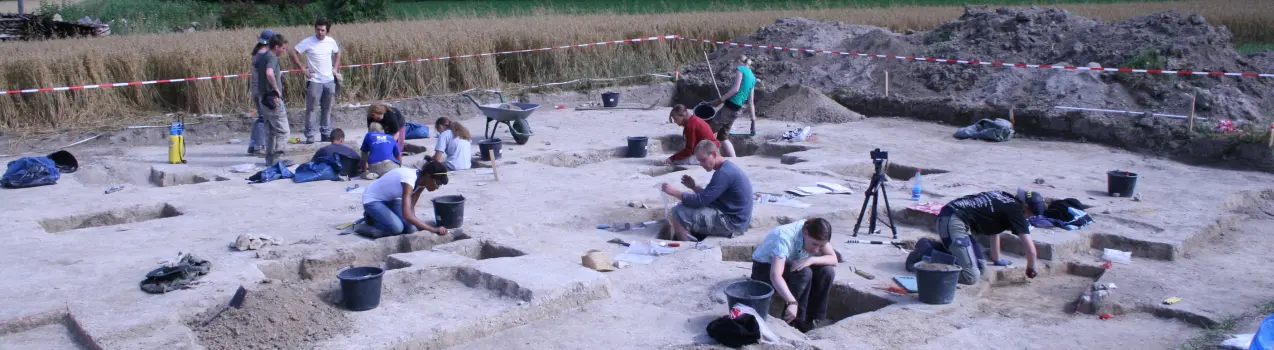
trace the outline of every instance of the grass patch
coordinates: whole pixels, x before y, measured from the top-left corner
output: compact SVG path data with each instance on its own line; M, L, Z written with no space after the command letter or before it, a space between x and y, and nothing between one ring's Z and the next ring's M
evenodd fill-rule
M1264 52L1269 51L1274 51L1274 43L1243 43L1237 45L1236 50L1241 54L1246 55Z
M1241 315L1230 316L1222 319L1216 327L1206 329L1199 335L1189 340L1178 349L1184 350L1208 350L1217 349L1219 344L1223 341L1229 338L1231 334L1235 333L1242 322L1258 318L1263 318L1270 314L1274 314L1274 299L1263 303L1251 312L1245 313Z

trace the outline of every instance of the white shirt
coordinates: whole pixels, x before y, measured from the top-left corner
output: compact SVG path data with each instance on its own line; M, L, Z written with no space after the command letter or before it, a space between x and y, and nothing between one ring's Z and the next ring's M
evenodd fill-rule
M333 62L333 55L340 52L338 42L330 35L321 40L314 36L308 37L296 45L295 50L306 57L307 67L308 71L312 73L312 77L308 81L322 84L334 81Z
M361 203L366 204L376 202L391 201L403 198L402 188L401 184L408 184L410 188L414 188L417 177L416 170L409 168L395 168L372 182L364 191Z
M454 170L462 170L471 168L471 141L458 138L454 136L452 130L447 130L439 134L434 150L439 150L444 152L446 156L444 163L448 164Z

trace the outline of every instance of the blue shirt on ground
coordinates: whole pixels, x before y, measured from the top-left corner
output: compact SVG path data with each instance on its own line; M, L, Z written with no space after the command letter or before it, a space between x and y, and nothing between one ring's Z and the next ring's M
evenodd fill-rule
M398 163L397 157L399 153L396 142L393 136L385 133L373 132L367 133L362 142L361 151L368 153L367 164L373 164L388 160Z
M692 208L699 208L710 206L719 210L725 215L728 222L741 232L746 231L749 226L753 207L754 195L749 179L739 167L727 159L714 173L708 185L700 193L683 193L681 200L683 205Z
M753 261L763 263L773 263L773 258L777 257L782 258L789 263L793 261L805 258L809 256L804 249L804 236L802 233L805 220L797 220L797 221L774 228L767 234L764 240L754 251L752 257Z

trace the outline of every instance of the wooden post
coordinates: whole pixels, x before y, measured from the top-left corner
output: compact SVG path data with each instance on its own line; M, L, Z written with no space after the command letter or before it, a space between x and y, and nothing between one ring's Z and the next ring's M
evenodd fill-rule
M1195 109L1197 98L1197 94L1192 94L1192 100L1188 126L1189 128L1189 135L1193 135L1195 128L1194 124L1195 120Z
M497 161L494 152L494 150L488 150L488 155L491 160L492 169L495 180L495 181L499 182L499 178L497 166Z
M1269 147L1274 148L1274 123L1272 123L1271 126L1271 134L1269 143Z
M885 97L888 98L890 94L889 90L890 84L890 76L889 71L885 71L885 85L884 89L885 93Z
M1016 126L1015 113L1015 107L1011 107L1010 110L1009 116L1010 116L1011 125Z

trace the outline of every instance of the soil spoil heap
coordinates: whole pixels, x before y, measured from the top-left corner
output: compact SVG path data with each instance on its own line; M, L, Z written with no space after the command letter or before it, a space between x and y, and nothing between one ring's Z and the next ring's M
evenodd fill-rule
M757 117L810 124L825 123L842 123L864 119L864 116L848 109L816 89L801 85L788 85L780 88L764 98L762 103L758 103Z
M782 104L766 99L782 96L775 91L786 85L803 85L821 91L851 110L868 115L914 117L965 126L983 118L1008 118L1009 108L1016 108L1017 130L1032 135L1094 141L1135 150L1167 154L1191 161L1209 162L1274 171L1274 159L1265 147L1245 138L1206 136L1190 138L1184 119L1064 111L1056 106L1096 108L1189 115L1193 95L1196 115L1209 121L1196 121L1196 131L1206 134L1222 119L1232 120L1251 135L1268 131L1268 111L1274 110L1274 80L1269 78L1161 75L938 63L723 46L711 58L719 86L733 80L733 60L743 53L754 59L754 72L765 84L758 84L758 106ZM1069 66L1267 73L1274 65L1274 54L1242 55L1235 51L1227 28L1209 25L1204 17L1168 11L1112 23L1076 16L1064 10L1047 8L989 8L966 6L964 15L933 30L900 34L878 27L788 18L733 41L776 46L893 55ZM698 63L683 70L678 99L684 101L707 99L714 94L706 64ZM890 73L890 97L884 97L885 71Z

